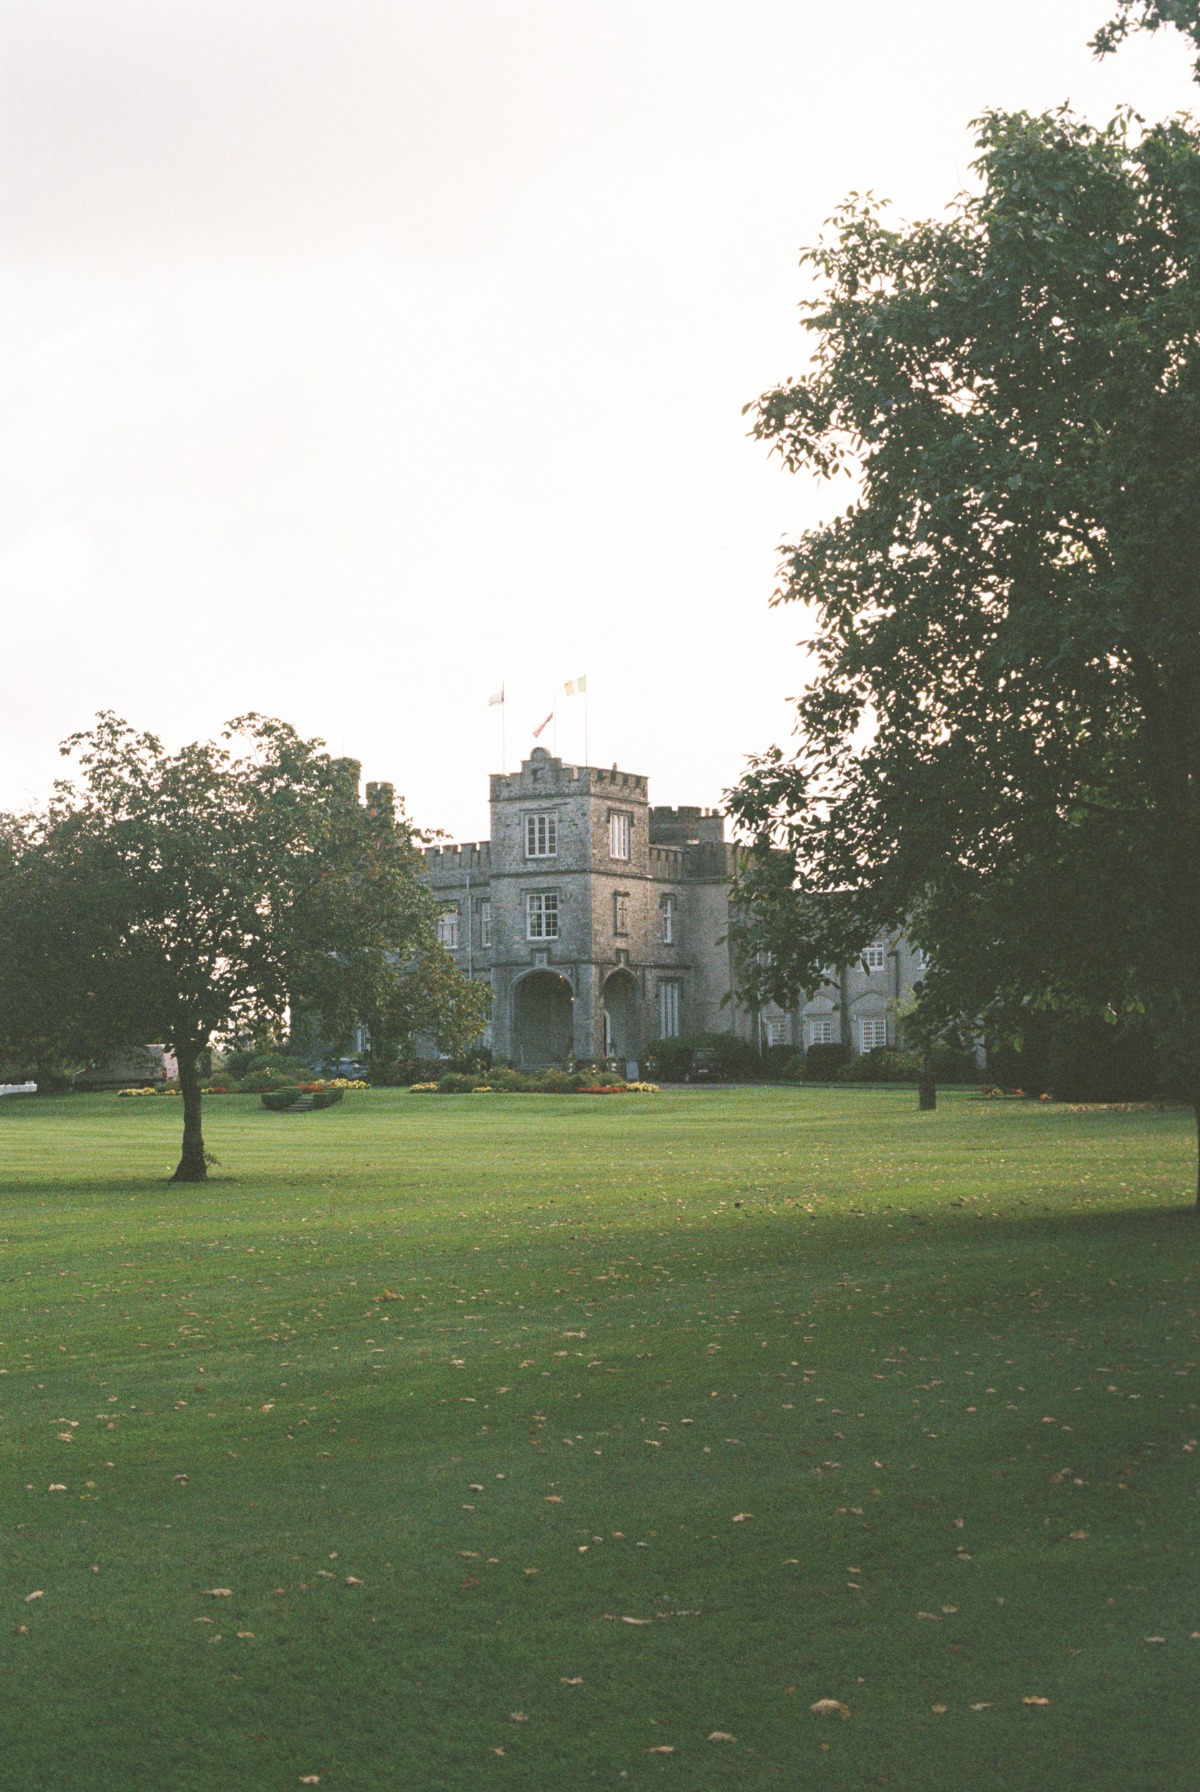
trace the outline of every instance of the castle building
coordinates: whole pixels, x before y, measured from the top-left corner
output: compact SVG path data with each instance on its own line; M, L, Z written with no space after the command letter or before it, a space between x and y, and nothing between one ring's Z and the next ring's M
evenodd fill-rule
M825 987L792 1013L773 1005L756 1011L742 998L728 937L733 845L725 840L722 815L712 810L651 807L645 776L567 763L536 746L518 772L490 777L491 840L483 843L426 848L427 877L440 905L439 938L467 974L490 982L493 1002L488 1043L495 1059L527 1068L611 1058L635 1075L648 1046L657 1039L702 1031L734 1032L762 1047L841 1043L857 1053L895 1042L896 1008L910 997L921 963L902 937L883 938L867 948L861 964L832 973Z

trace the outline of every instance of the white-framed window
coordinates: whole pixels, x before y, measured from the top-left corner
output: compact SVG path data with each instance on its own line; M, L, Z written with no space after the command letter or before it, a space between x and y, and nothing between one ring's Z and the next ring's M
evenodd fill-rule
M860 1051L865 1053L887 1046L887 1023L885 1018L864 1018L859 1021L859 1035Z
M630 898L628 893L618 892L613 897L614 931L617 935L625 935L629 934L630 908Z
M767 1017L764 1021L764 1042L769 1047L787 1046L790 1042L790 1022L786 1014L774 1017Z
M862 963L866 971L870 973L884 970L886 966L886 943L880 939L870 943L864 950L862 954Z
M659 1037L666 1038L678 1037L680 1033L681 983L678 979L662 979L658 985L659 1025Z
M525 815L525 857L534 859L553 857L557 855L557 816L551 813L533 813Z
M459 910L457 905L447 905L442 908L437 921L437 938L439 943L448 950L457 951L459 943Z
M491 904L490 899L484 899L479 902L478 908L479 920L479 942L481 949L491 948Z
M818 1045L835 1044L839 1042L840 1036L837 1016L830 1014L806 1016L804 1024L807 1045Z
M527 892L526 897L526 937L531 940L555 939L559 938L559 898L557 892Z
M611 812L609 818L610 848L610 856L615 859L628 861L631 856L632 817L625 812Z
M670 945L675 943L676 925L676 897L670 893L660 896L661 932L662 943Z

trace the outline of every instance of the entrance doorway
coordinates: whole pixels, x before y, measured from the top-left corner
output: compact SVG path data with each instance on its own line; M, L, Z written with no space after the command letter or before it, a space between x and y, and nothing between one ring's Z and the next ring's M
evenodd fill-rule
M531 1070L566 1065L573 1048L573 992L565 977L551 971L536 971L522 978L514 989L514 1021L513 1032L516 1063L520 1069Z
M634 1061L640 1057L640 1032L638 1012L638 990L636 978L629 971L621 970L610 975L605 982L603 994L604 1038L605 1056L623 1061Z

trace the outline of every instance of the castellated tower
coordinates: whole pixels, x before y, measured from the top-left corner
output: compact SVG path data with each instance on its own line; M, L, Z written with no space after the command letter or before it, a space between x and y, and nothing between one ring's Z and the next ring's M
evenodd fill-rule
M442 938L469 974L487 976L493 991L491 1042L494 1057L526 1067L615 1057L624 1067L639 1064L650 1040L687 1031L734 1026L732 968L726 943L729 858L720 816L697 809L651 809L644 775L571 765L536 747L517 772L491 777L491 841L482 847L429 849L426 863L443 911Z

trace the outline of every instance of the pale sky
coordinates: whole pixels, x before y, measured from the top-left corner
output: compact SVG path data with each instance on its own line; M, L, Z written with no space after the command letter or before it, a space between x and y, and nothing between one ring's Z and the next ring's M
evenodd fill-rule
M582 703L560 697L564 679L588 676L591 760L650 775L652 801L713 804L752 751L791 730L787 700L803 682L803 614L769 609L779 542L832 505L833 495L785 473L747 435L741 406L803 365L798 255L848 190L874 188L911 218L939 211L968 178L971 119L988 105L1037 110L1066 99L1097 120L1127 99L1150 118L1194 103L1186 46L1167 32L1097 66L1085 45L1115 0L529 0L3 0L0 10L0 588L3 592L0 806L38 801L61 768L56 742L107 706L178 745L248 708L281 715L396 784L416 821L468 840L487 832L487 772L501 768L500 711L486 700L504 683L510 768L560 692L557 741L564 758L583 758Z

